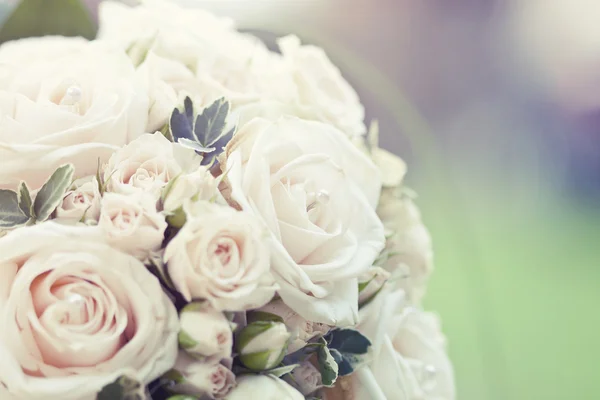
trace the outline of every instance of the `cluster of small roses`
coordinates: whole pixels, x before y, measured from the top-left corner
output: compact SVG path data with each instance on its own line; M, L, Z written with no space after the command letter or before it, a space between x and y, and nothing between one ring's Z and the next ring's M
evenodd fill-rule
M99 40L52 37L22 40L0 46L0 266L0 398L5 399L232 399L454 399L453 377L437 319L419 308L432 265L431 239L403 182L405 167L401 160L377 146L377 127L367 132L358 96L319 48L301 45L295 36L279 40L281 54L272 52L257 40L237 32L231 22L197 10L184 10L160 1L148 1L134 9L115 3L102 4Z

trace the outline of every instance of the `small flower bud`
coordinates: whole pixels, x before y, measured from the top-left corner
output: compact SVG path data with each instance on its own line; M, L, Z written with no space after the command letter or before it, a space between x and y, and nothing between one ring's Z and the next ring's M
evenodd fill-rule
M274 321L257 321L251 323L241 330L237 337L236 348L239 354L240 361L248 368L257 371L268 370L277 367L281 362L286 353L290 334L283 323Z
M183 308L180 314L180 321L179 344L186 352L190 354L208 357L217 356L214 358L227 358L231 356L231 351L233 339L230 323L223 313L212 308L206 303L192 303Z

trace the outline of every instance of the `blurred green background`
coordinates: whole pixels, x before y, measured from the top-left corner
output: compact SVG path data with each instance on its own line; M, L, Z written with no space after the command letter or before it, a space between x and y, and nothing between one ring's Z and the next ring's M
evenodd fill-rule
M600 4L586 0L551 2L539 0L304 0L223 0L217 1L179 0L189 5L206 7L238 19L241 27L281 34L293 32L324 47L359 92L367 108L368 117L380 119L383 145L405 158L409 164L408 184L420 194L418 202L435 241L436 267L425 306L441 314L458 380L459 400L591 400L600 398L600 313L597 308L600 303L600 28ZM15 1L0 2L5 13ZM93 13L98 0L86 0Z

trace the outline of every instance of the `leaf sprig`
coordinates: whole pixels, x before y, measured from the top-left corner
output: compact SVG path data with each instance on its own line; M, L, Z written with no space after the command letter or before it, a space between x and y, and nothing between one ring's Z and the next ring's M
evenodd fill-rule
M71 185L73 180L74 168L73 164L65 164L57 169L48 179L41 188L33 200L31 194L30 190L25 182L21 182L16 192L11 190L4 189L0 189L0 229L9 229L24 225L28 223L42 222L48 219L54 211L60 204L63 199L65 193Z
M173 141L178 143L197 152L203 156L201 165L211 165L232 138L236 128L226 131L226 124L230 109L230 103L224 98L220 98L204 109L198 114L195 112L193 103L190 97L186 97L184 101L184 106L182 110L178 109L174 109L169 122L169 130Z

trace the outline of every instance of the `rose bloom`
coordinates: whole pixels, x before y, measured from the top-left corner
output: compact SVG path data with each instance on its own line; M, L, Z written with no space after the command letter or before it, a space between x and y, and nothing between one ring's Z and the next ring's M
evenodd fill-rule
M366 133L366 128L364 124L365 111L356 92L348 82L343 78L339 69L333 65L323 50L315 46L301 46L300 41L296 36L291 35L279 39L278 43L297 88L297 103L302 106L310 108L317 111L319 120L333 124L349 136L358 136Z
M361 320L357 328L372 341L372 361L355 375L351 375L343 384L336 385L335 389L328 391L325 400L345 399L350 400L370 400L374 398L374 393L382 393L387 399L452 400L456 398L453 369L446 353L445 339L440 330L438 318L434 315L408 306L403 290L386 290L376 297L373 302L361 309Z
M3 164L0 173L0 187L14 189L22 179L33 189L39 188L53 170L65 163L74 163L76 176L95 175L99 161L105 163L114 151L142 133L147 121L148 99L145 89L136 82L134 67L121 50L110 48L106 43L88 42L80 38L44 37L5 43L0 48L0 158Z
M176 289L189 301L193 299L207 299L217 310L238 311L260 307L268 302L274 296L276 288L270 270L269 247L267 243L269 236L261 224L250 214L239 212L229 207L203 202L192 204L193 210L184 206L187 216L187 222L166 247L164 257L170 277Z
M47 222L39 225L18 229L0 239L0 316L2 329L0 333L0 389L4 386L13 399L34 400L39 399L93 400L102 388L124 374L128 374L145 385L173 367L177 354L178 319L176 310L162 290L158 281L140 261L105 244L96 228L68 226Z
M374 210L378 201L381 185L378 171L374 164L354 146L342 132L327 124L290 117L284 117L273 122L258 118L243 126L228 146L222 163L223 169L228 171L227 179L229 187L223 192L235 206L261 217L270 230L273 238L271 263L280 287L279 294L286 304L307 320L333 325L353 325L358 319L358 277L367 271L384 246L383 227Z
M235 109L265 97L279 99L288 103L294 101L296 90L286 65L280 55L269 51L261 41L253 36L237 32L231 19L217 17L203 10L195 8L184 8L161 1L148 1L136 7L130 7L114 2L105 2L100 5L100 23L99 38L127 50L151 95L150 129L159 129L168 119L174 107L179 105L183 93L192 95L197 105L207 105L218 98L226 97Z
M151 251L157 251L161 248L167 226L164 215L158 213L155 207L155 203L151 197L143 195L125 195L114 193L105 193L101 202L100 216L97 227L104 232L107 241L113 246L144 261Z
M386 188L382 193L381 199L377 212L389 233L386 243L386 249L391 255L382 266L391 273L397 285L405 290L410 300L414 303L419 303L424 296L427 282L434 269L432 240L428 230L422 221L420 211L410 197L401 193L401 189Z
M167 140L161 133L144 134L124 147L115 152L104 168L104 180L108 191L125 194L146 193L152 195L157 201L162 190L170 180L187 171L200 165L201 160L194 151Z
M174 369L182 375L184 381L170 387L171 390L180 394L184 394L201 397L204 395L211 399L220 399L226 396L235 385L235 376L230 369L231 365L226 365L231 363L226 361L222 363L211 358L207 358L200 360L194 358L180 350Z
M97 222L100 214L100 206L101 198L98 183L95 177L88 177L75 182L70 190L66 192L62 202L55 211L56 219L65 221L92 223Z

